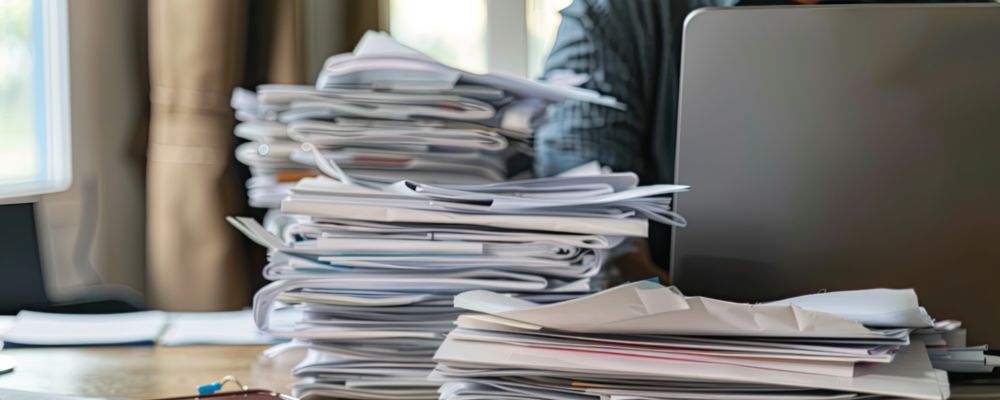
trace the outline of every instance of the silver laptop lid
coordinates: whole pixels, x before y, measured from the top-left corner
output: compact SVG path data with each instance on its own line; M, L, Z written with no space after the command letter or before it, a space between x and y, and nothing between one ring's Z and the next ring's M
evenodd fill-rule
M684 292L753 302L817 291L875 287L914 287L933 317L965 321L972 342L1000 343L1000 301L996 287L1000 273L1000 6L993 4L958 5L896 5L753 7L700 10L689 17L684 31L678 136L677 182L692 185L693 191L678 196L677 207L691 225L674 232L672 279Z

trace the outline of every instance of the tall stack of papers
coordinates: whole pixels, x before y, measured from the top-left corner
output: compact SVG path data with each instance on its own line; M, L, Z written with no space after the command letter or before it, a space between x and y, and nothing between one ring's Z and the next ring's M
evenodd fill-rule
M529 169L533 132L547 104L569 98L620 107L615 100L581 88L500 76L471 74L448 67L419 52L400 44L384 33L367 32L352 53L329 57L315 86L287 85L260 85L256 92L240 89L234 91L232 104L240 121L234 134L249 141L237 147L236 157L251 168L252 178L246 183L251 206L274 209L299 178L316 175L312 156L301 149L301 143L311 143L327 159L334 161L351 175L388 182L405 179L434 184L476 184L502 182L509 176Z
M880 290L826 293L766 304L750 305L682 295L674 288L640 281L569 301L544 305L480 290L458 294L454 306L479 313L462 315L433 359L439 363L430 379L442 382L441 399L798 399L850 399L868 395L923 399L944 399L950 394L946 373L933 367L924 344L908 336L913 328L930 326L931 321L918 305L912 290Z
M687 189L676 185L637 186L638 178L632 173L609 173L588 165L565 176L476 185L429 184L407 180L390 183L349 175L313 147L316 165L324 177L302 179L282 202L281 211L306 216L288 229L287 241L277 238L251 219L233 218L229 221L255 241L272 249L264 277L274 281L256 294L253 307L258 325L274 335L296 339L284 347L308 347L308 357L293 372L304 380L292 386L296 395L344 398L437 399L438 383L426 380L434 366L431 357L461 311L451 306L454 294L484 288L524 301L547 303L574 298L601 288L595 281L610 250L628 237L645 237L649 219L680 226L684 219L670 211L671 194ZM276 303L293 304L305 311L303 319L293 327L271 326L269 313Z
M927 345L933 365L937 368L951 372L966 373L991 373L995 367L1000 366L1000 357L986 354L987 345L969 346L966 340L966 330L962 327L961 322L952 320L936 321L932 328L919 329L913 333L913 337L919 339Z
M274 209L278 208L281 200L296 181L303 177L316 175L315 169L292 161L291 156L298 148L298 144L287 135L287 124L278 121L278 111L264 111L265 105L260 104L256 93L240 88L234 90L231 104L236 111L236 118L241 121L234 129L235 135L248 141L239 145L235 152L237 160L249 167L251 176L246 183L248 202L252 207ZM262 92L267 89L263 87L257 89Z
M232 103L240 121L235 134L251 141L237 149L238 159L251 166L253 177L248 184L251 205L280 209L280 223L264 227L249 218L229 219L237 228L272 251L263 275L273 282L254 296L255 320L262 329L294 341L276 348L309 347L308 358L293 371L304 379L293 388L298 395L347 398L436 399L437 385L426 380L434 365L430 358L460 312L452 306L452 295L468 290L487 289L542 303L571 299L599 288L599 273L611 250L629 237L645 237L649 219L683 226L684 220L670 211L670 194L687 189L682 186L638 187L635 174L610 174L591 164L558 178L510 181L521 170L529 170L533 131L548 103L571 99L612 107L622 107L615 99L560 83L543 83L505 76L472 74L452 68L397 42L384 33L367 32L352 53L329 57L314 87L263 84L255 92L236 90ZM287 327L271 323L273 309L287 304L304 311L301 321Z

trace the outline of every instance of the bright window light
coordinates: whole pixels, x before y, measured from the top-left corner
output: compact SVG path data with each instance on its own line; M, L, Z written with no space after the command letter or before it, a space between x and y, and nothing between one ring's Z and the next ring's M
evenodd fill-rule
M486 0L392 0L390 4L389 17L390 33L400 42L423 52L446 64L473 72L482 73L487 71L486 36Z
M66 0L0 0L0 198L28 196L65 190L70 184L70 158L66 34Z
M388 20L390 33L399 41L423 52L447 64L477 73L490 72L508 73L534 78L540 76L543 71L544 62L554 41L561 18L559 11L569 5L572 0L389 0Z
M528 72L530 77L540 77L544 71L544 62L548 55L554 42L561 19L559 11L569 6L572 0L527 0L527 4L528 56Z

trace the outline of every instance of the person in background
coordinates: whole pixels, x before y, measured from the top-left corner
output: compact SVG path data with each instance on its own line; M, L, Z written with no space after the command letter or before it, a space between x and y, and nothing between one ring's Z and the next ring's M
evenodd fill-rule
M535 171L537 176L550 176L595 159L616 171L632 171L638 174L643 184L673 183L681 40L684 19L694 10L705 7L760 5L829 4L833 2L810 0L791 1L710 0L576 0L561 12L562 19L555 42L545 65L545 74L567 71L590 76L583 87L613 96L626 105L625 111L578 101L566 101L551 107L548 120L535 133L536 158ZM669 263L669 227L652 223L648 245L641 243L639 251L618 262L629 267L621 271L625 279L641 279L651 276L665 277L665 268Z
M625 111L577 101L567 101L551 106L548 119L535 133L536 160L535 171L537 176L550 176L594 159L616 171L632 171L638 174L643 184L672 182L676 108L679 78L679 59L683 21L690 12L701 7L734 5L735 0L670 0L656 1L576 0L561 11L562 20L554 43L545 65L545 75L564 70L589 75L589 80L581 86L615 97L626 106ZM616 262L624 279L633 280L657 276L665 280L665 267L669 265L667 242L670 228L657 224L651 224L649 241L637 242L639 248Z

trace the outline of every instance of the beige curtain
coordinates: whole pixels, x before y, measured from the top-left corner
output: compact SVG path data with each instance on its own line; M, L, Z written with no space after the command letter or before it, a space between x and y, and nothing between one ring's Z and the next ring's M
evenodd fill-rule
M361 0L150 0L148 5L150 89L151 108L147 176L147 281L152 307L170 310L212 310L235 309L249 304L254 286L259 284L264 251L245 239L223 221L226 216L252 213L246 205L243 183L233 152L237 141L231 133L235 122L228 101L235 86L252 87L261 83L310 83L318 66L308 65L333 53L349 50L364 30L378 28L377 1Z
M263 259L248 256L248 242L224 222L224 216L246 214L246 201L233 152L236 141L232 134L234 121L229 99L234 86L251 87L259 83L304 83L312 81L306 77L306 10L309 0L150 0L149 5L149 54L151 111L147 179L147 206L148 286L152 306L170 310L214 310L239 308L249 304L255 274L259 275ZM378 5L375 1L355 2L345 9ZM344 28L356 32L356 23Z

